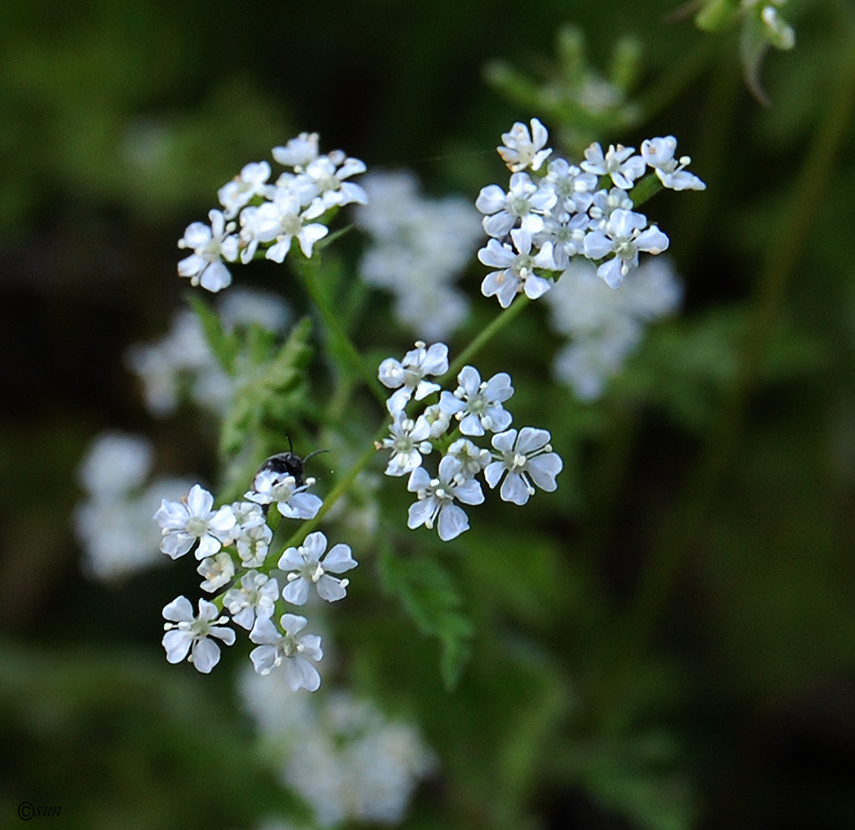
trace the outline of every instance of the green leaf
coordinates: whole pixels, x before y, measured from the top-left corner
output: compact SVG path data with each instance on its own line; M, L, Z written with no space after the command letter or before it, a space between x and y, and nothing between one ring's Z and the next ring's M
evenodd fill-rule
M394 554L388 545L382 545L378 559L382 587L387 596L396 596L421 633L438 637L441 644L440 670L447 689L452 689L457 684L461 671L469 656L472 625L459 609L462 604L461 594L449 572L435 558L402 556Z
M233 454L245 446L246 442L265 426L272 424L287 430L289 420L297 419L305 406L306 393L305 380L305 368L311 355L311 348L308 341L311 330L311 321L305 317L292 330L287 340L270 361L265 364L252 364L240 367L243 381L237 388L234 402L221 427L220 450L226 456Z

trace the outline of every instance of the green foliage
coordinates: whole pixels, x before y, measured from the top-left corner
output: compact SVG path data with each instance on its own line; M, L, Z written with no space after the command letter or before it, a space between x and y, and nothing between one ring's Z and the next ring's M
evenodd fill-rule
M236 358L240 364L240 382L236 388L235 400L221 427L220 450L225 457L252 445L253 437L272 433L283 437L299 420L307 405L306 369L312 352L309 342L311 323L307 317L293 327L284 344L270 355L268 338L264 330L257 326L250 327L245 348Z
M453 577L436 557L395 554L388 542L381 541L378 557L378 568L384 593L397 598L420 632L437 638L442 646L440 668L447 688L454 689L470 653L473 630L470 622L461 610L463 599Z
M557 62L548 71L548 79L539 83L531 80L505 62L495 62L489 65L485 73L486 80L510 99L539 116L544 121L559 126L559 143L573 153L580 154L590 143L606 134L618 133L636 124L641 114L638 106L628 100L628 94L638 75L641 46L637 38L625 37L617 40L613 47L609 75L605 76L588 65L584 33L576 26L566 25L560 28L556 36Z

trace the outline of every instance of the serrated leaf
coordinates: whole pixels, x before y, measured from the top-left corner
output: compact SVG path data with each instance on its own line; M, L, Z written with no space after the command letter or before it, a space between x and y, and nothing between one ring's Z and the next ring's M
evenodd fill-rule
M473 625L460 610L463 600L452 576L435 558L397 556L386 546L382 546L378 559L382 588L387 595L396 596L419 630L424 634L437 637L441 644L440 670L446 687L450 689L454 687L469 656Z
M222 455L229 455L239 450L262 425L271 420L278 423L298 416L305 403L305 367L311 355L311 348L308 342L312 324L308 318L304 318L293 328L286 341L270 361L261 365L250 365L244 368L246 379L237 388L233 405L221 425L220 448Z

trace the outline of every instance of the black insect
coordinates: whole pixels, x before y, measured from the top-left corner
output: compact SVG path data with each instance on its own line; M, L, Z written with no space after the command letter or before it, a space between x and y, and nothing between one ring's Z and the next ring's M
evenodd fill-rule
M260 465L253 479L253 485L255 489L255 483L261 473L271 471L277 474L292 476L297 487L304 486L303 471L305 463L315 455L329 451L325 449L313 451L303 458L293 452L290 436L288 436L289 444L289 451L276 454L268 458Z

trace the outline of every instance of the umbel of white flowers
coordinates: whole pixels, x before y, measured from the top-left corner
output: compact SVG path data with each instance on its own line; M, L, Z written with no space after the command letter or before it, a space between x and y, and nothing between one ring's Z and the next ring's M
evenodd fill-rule
M469 528L468 516L461 505L480 505L485 499L479 474L491 489L502 483L499 493L502 500L524 505L538 488L551 492L557 488L555 478L564 466L560 456L551 450L549 431L533 428L509 429L513 417L503 406L513 394L510 375L502 372L483 382L475 367L465 365L458 375L455 392L443 391L438 402L428 406L415 419L407 414L407 407L411 400L417 402L440 390L439 384L426 379L448 372L448 347L443 342L428 346L419 340L401 361L389 357L380 364L379 379L388 388L395 390L386 403L391 417L390 436L377 444L377 449L391 449L386 471L389 476L409 476L407 487L418 499L409 508L408 527L436 527L443 542L453 539ZM456 439L442 452L453 421L464 438ZM424 458L439 453L435 476L423 465ZM491 449L479 446L471 439L481 438L492 432Z
M221 655L219 642L232 646L237 636L227 623L232 622L248 632L249 639L257 646L249 654L255 670L262 675L280 671L292 689L318 690L322 680L315 664L323 658L320 636L303 632L309 620L291 612L279 613L278 624L273 619L287 604L305 605L313 588L320 598L330 603L345 598L348 580L337 576L357 566L348 544L336 544L327 552L327 538L322 532L309 533L302 545L285 549L276 566L285 574L286 585L281 591L277 579L256 569L263 567L273 535L267 517L272 504L285 519L310 519L317 515L323 501L306 490L315 483L310 477L301 485L289 474L266 470L256 476L244 500L215 508L213 495L196 483L182 501L163 500L154 517L161 528L161 550L174 559L193 551L200 563L197 570L203 578L200 588L211 593L224 589L220 604L229 614L220 613L216 603L200 598L196 614L188 598L180 595L162 610L166 621L163 642L168 661L174 663L187 659L200 671L208 674L219 661Z
M639 154L631 147L610 145L605 152L597 142L586 148L584 161L575 166L546 147L548 132L536 118L531 120L531 129L519 122L503 137L504 146L497 149L512 172L507 191L495 184L482 188L475 205L483 215L482 225L490 240L478 253L479 261L494 269L482 281L482 294L496 296L502 308L507 307L520 292L534 300L545 294L576 256L596 262L598 275L610 288L618 288L630 271L637 267L640 253L659 254L668 248L669 238L633 207L632 191L649 168L658 178L662 186L675 190L704 189L706 184L685 169L690 162L689 156L675 157L677 141L671 136L643 140Z

